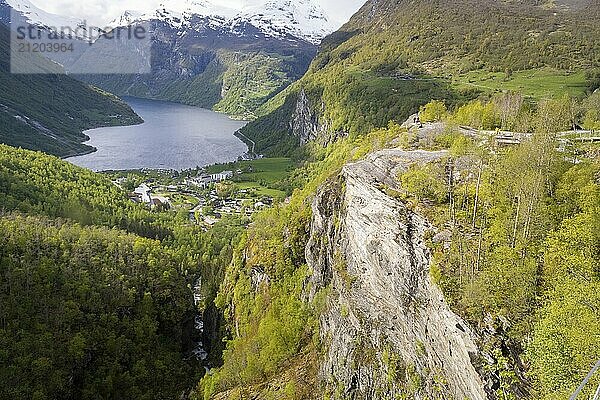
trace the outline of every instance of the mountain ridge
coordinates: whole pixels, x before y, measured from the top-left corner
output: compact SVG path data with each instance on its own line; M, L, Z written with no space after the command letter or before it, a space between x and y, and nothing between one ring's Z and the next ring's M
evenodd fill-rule
M111 23L114 30L132 26L144 26L153 36L151 51L151 74L72 74L78 79L120 96L128 96L173 101L215 110L242 119L254 119L256 109L304 75L317 51L317 43L335 28L313 0L264 0L248 2L239 10L213 5L207 1L189 0L182 3L166 2L157 9L125 12ZM119 54L105 41L99 41L81 54L50 54L52 59L65 67L65 71L84 71L94 64L94 57L99 57L98 66L106 55L112 52L114 60L123 60L123 70L130 71L128 54ZM43 21L43 14L32 20L30 12L23 15L25 20L37 21L39 27L52 25ZM25 10L29 0L10 0L17 7Z
M257 27L250 21L238 18L229 20L216 16L202 16L198 14L189 14L185 20L173 17L172 13L164 13L157 18L153 13L148 21L142 16L127 23L148 23L155 39L152 45L152 73L148 75L95 76L81 76L84 80L116 94L173 101L211 109L245 119L255 119L255 111L267 101L304 75L318 48L312 41L299 37L292 31L278 29L276 24L268 24Z
M253 26L268 37L284 39L290 37L307 41L317 46L323 38L335 30L335 24L330 22L323 9L310 0L301 0L293 2L289 0L266 0L245 5L239 9L217 6L207 1L189 0L180 5L165 2L158 9L141 11L137 10L127 10L121 16L110 22L109 26L114 28L139 23L145 21L161 21L178 28L182 29L186 28L200 32L205 28L219 29L243 35L244 25L249 24ZM194 26L194 18L206 20L206 25Z
M327 143L329 136L362 134L387 125L390 120L400 123L432 98L443 99L450 105L487 93L476 81L486 74L501 74L508 82L521 71L541 71L550 76L555 87L563 86L564 74L583 74L600 66L600 48L597 40L600 30L592 17L600 12L598 2L571 0L555 3L533 1L525 4L492 0L429 1L413 0L370 0L339 30L323 40L319 52L305 76L286 91L286 100L278 99L265 105L263 116L241 130L244 135L259 145L257 151L269 155L281 154L280 149L296 148L304 142L300 138L314 136L313 132L323 131L321 142ZM307 99L314 121L307 121L298 129L295 111L300 103L302 92ZM525 87L538 84L520 76L513 86ZM425 97L418 94L426 91L430 92Z

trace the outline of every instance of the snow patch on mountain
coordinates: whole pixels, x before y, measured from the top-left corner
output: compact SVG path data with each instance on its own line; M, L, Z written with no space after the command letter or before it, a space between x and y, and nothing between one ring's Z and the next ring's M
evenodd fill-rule
M3 1L16 12L21 15L27 23L33 25L53 31L62 32L67 31L63 28L70 28L78 38L88 40L91 36L95 34L90 28L84 20L66 16L61 16L44 11L33 4L28 0L5 0Z
M277 37L283 33L302 38L310 42L317 44L326 36L336 30L336 24L330 21L326 15L324 10L311 0L270 0L268 1L248 1L242 10L240 14L236 17L236 21L248 22L259 29L267 35Z
M128 11L110 23L111 27L125 26L144 21L160 21L181 30L196 30L208 28L225 31L238 35L243 35L248 24L252 25L266 36L277 38L295 37L317 45L326 36L336 30L337 24L329 20L323 9L311 0L246 0L240 9L236 9L215 5L205 0L188 0L184 1L166 0L159 8L152 10ZM198 24L198 18L203 22Z
M128 10L118 18L109 23L109 27L115 27L124 26L143 21L156 20L161 21L178 28L189 26L193 16L200 16L214 21L214 25L223 26L228 20L236 15L237 11L228 7L218 6L203 0L194 0L176 1L172 0L161 3L159 7L155 9L139 10Z

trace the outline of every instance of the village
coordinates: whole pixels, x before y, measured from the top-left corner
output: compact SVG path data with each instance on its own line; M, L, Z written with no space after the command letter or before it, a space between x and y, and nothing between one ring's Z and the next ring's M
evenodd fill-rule
M107 173L114 184L128 193L129 199L133 202L142 204L156 212L173 211L185 216L189 223L200 225L211 226L226 216L241 216L249 218L255 213L285 199L286 195L283 191L269 187L269 182L274 182L272 167L279 169L281 165L269 166L264 159L222 166L235 168L215 171L219 166L179 172L172 170L111 171ZM280 172L276 172L275 178L279 178Z

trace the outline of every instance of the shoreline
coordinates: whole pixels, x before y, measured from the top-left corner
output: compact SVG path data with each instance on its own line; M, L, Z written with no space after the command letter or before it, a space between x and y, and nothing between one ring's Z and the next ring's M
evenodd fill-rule
M90 147L90 149L79 152L69 155L60 157L61 159L66 160L70 158L83 156L87 155L92 154L99 150L95 147L87 144L92 138L86 133L96 129L100 129L114 127L124 127L141 125L145 123L145 120L127 103L126 103L132 110L137 117L137 121L131 121L131 123L115 124L109 124L101 125L86 129L81 131L81 133L84 137L79 143L80 145Z
M119 98L130 107L139 119L139 122L126 121L122 124L106 124L87 129L81 132L86 137L80 144L89 148L83 149L61 157L61 159L68 161L75 165L79 165L71 160L77 157L83 157L98 152L98 148L89 144L92 139L90 133L96 129L115 128L123 128L134 126L142 125L147 122L134 107L131 103L137 101L141 101L160 104L161 103L184 107L189 107L197 110L201 110L220 115L232 121L246 124L251 122L247 119L206 108L174 101L130 96L124 96ZM198 167L202 168L244 160L251 160L256 158L253 151L255 146L254 142L248 138L239 131L243 126L230 134L240 143L244 145L245 151L242 150L238 153L224 160L213 162L202 163L194 167L180 168L182 169L159 166L153 167L136 167L121 169L95 169L89 167L81 166L95 172L102 173L132 171L132 172L147 171L167 171L180 172Z

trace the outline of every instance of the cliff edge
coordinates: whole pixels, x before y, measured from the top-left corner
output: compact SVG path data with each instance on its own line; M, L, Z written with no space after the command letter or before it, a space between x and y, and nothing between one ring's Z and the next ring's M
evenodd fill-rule
M447 152L408 151L389 149L371 154L364 160L345 166L338 177L321 188L313 203L313 217L306 258L312 272L305 289L308 299L314 299L323 289L327 295L325 309L320 320L320 334L325 353L319 374L332 398L357 399L392 399L409 397L417 399L494 399L492 384L480 367L482 356L476 344L476 336L468 324L451 310L439 288L433 283L429 273L431 256L424 240L436 230L425 218L409 208L394 193L401 189L396 176L413 164L439 161L446 156Z

